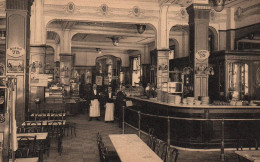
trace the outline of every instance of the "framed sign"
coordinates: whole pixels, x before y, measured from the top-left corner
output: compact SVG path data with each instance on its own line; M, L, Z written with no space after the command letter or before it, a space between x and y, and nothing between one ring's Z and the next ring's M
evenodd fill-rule
M209 58L209 51L207 50L200 50L195 53L195 58L199 61L201 62Z
M48 85L48 81L49 75L47 74L33 74L35 75L31 75L31 81L30 79L31 86L36 87L47 87Z
M9 56L14 57L18 57L23 56L26 52L24 48L20 47L12 47L8 48L6 52Z
M96 76L96 83L98 86L102 86L102 81L103 77L101 76Z
M24 71L24 61L22 60L17 60L9 59L11 60L7 60L7 73L23 73Z
M109 85L109 77L104 77L104 85Z

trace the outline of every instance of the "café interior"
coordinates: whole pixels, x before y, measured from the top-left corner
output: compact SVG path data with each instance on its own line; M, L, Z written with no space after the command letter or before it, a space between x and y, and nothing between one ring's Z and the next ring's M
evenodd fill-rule
M30 162L69 161L99 162L120 161L124 162L159 161L169 162L234 161L260 161L260 153L258 149L260 139L260 1L254 0L87 0L0 0L0 162L15 161Z

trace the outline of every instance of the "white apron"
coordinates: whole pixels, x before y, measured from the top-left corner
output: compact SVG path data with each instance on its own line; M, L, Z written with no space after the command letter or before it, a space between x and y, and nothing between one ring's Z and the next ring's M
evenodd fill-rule
M113 121L114 119L114 103L106 103L105 117L104 121Z
M133 106L133 104L131 100L127 100L126 103L126 107Z
M91 117L99 117L100 115L100 104L98 100L99 99L93 99L95 100L91 100L91 103L89 115Z

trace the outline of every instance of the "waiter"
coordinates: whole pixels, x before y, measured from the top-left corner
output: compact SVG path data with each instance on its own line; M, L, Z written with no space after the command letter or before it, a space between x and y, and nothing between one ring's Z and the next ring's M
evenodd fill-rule
M108 90L105 97L106 98L105 111L105 117L104 121L107 122L114 122L114 102L112 98L113 97L112 88L113 87L108 87Z
M117 113L119 120L119 128L122 128L122 122L123 116L122 118L123 112L123 106L126 106L126 101L125 103L126 97L125 90L125 86L122 86L121 91L120 90L117 94L116 100L115 104L116 102L116 107Z
M89 121L93 120L92 119L92 118L96 118L96 120L99 120L100 112L100 104L98 98L99 100L99 93L97 89L97 85L95 84L93 84L93 88L91 96L90 110L89 113Z

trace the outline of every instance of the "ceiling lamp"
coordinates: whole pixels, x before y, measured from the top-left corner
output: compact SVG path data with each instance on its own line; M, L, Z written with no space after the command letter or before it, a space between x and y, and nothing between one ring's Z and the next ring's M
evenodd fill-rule
M0 33L0 38L1 40L5 40L6 36L5 38L5 31L1 30Z
M225 1L226 0L212 0L213 2L214 10L218 12L220 12L224 9Z
M98 55L102 54L102 50L100 48L96 48L97 53Z
M111 37L106 37L111 39L114 46L118 46L119 44L119 40L123 38L123 37L118 36L115 36Z
M137 30L139 34L141 34L145 31L146 27L146 25L137 24L136 27L137 25Z

